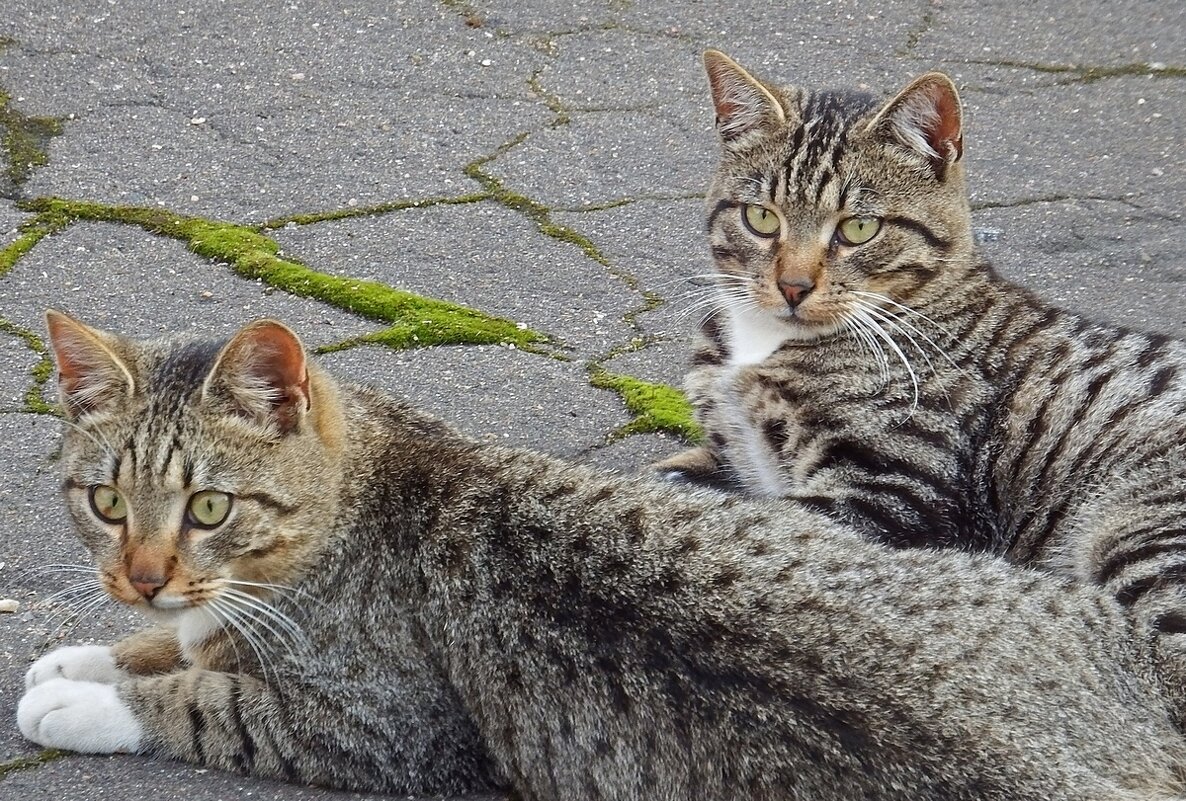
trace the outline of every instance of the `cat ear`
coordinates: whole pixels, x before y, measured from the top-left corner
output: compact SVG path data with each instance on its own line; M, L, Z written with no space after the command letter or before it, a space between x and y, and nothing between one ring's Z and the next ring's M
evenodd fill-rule
M784 123L786 118L783 107L771 92L739 65L723 53L715 50L706 50L703 55L703 62L708 78L716 114L716 125L721 138L727 142L755 128L772 123Z
M947 166L956 162L962 155L962 114L957 89L949 77L939 72L931 72L921 76L883 107L869 124L867 129L886 137L927 159L941 180Z
M203 386L203 397L218 397L230 404L234 412L268 429L284 434L294 431L300 424L310 405L309 379L304 347L295 333L278 321L265 319L249 324L236 333L220 352Z
M126 401L134 393L135 383L129 368L116 352L117 340L114 336L90 327L61 312L50 309L45 314L51 348L54 354L57 369L59 397L68 419L76 420L86 415L113 409Z

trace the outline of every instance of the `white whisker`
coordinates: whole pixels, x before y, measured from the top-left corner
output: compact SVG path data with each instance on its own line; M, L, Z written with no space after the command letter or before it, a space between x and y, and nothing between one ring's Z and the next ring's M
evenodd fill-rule
M912 382L913 396L910 415L917 409L920 392L918 377L905 353L889 333L885 331L871 315L864 308L858 307L850 312L857 318L862 318L869 330L883 341L897 357L906 369Z
M229 604L226 598L217 596L206 603L213 609L239 634L251 649L259 665L266 684L269 671L274 675L278 673L270 656L266 645L261 639L254 625L256 621L248 614Z

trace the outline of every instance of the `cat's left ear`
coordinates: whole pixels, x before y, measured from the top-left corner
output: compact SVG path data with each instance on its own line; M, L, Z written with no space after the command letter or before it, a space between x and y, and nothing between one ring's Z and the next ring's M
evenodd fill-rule
M940 72L931 72L921 76L885 105L868 125L867 130L885 137L923 158L933 167L939 180L943 180L947 167L962 157L962 114L957 89L949 77Z
M295 333L279 321L264 319L249 324L236 333L223 348L203 386L203 397L215 397L229 403L233 412L283 435L297 429L310 407L309 377L304 347Z

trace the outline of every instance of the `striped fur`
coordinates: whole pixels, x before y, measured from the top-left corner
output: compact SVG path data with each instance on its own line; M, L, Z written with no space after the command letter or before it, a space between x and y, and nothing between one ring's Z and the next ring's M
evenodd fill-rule
M950 82L932 73L885 105L863 94L766 89L782 106L783 124L767 121L724 139L723 157L709 194L707 228L720 277L686 385L707 435L707 448L675 457L659 467L691 474L720 470L750 493L792 497L856 526L878 540L905 546L948 546L1004 554L1018 562L1044 565L1105 588L1148 623L1170 673L1186 684L1186 438L1186 344L1168 338L1116 328L1050 306L1000 277L975 253L959 155L962 151L958 99ZM777 240L747 232L738 209L757 202L776 208L786 221ZM810 271L817 288L793 311L773 286L781 271ZM845 218L866 216L881 220L881 230L866 244L846 247L835 232ZM763 335L760 361L746 356L759 325L782 333ZM801 260L822 240L829 243L809 265ZM734 83L755 80L730 61ZM713 84L718 107L730 84Z
M70 510L112 593L158 618L159 625L114 647L59 649L35 663L17 715L23 731L43 745L135 750L262 776L389 793L447 794L509 787L524 801L612 800L619 801L849 801L1148 801L1186 797L1186 749L1151 674L1149 656L1120 607L1099 591L983 556L886 548L811 510L613 477L533 453L482 446L371 390L337 383L304 359L277 323L253 323L226 343L134 343L58 318L51 327L67 394L86 357L97 360L103 391L74 406L61 453ZM202 534L183 522L184 499L201 488L233 492L235 510L224 525ZM139 600L127 591L145 549L167 552L164 584ZM85 496L96 483L116 486L126 498L126 523L104 524ZM241 606L222 600L229 579L255 575L268 566ZM238 380L267 392L237 393L223 382Z

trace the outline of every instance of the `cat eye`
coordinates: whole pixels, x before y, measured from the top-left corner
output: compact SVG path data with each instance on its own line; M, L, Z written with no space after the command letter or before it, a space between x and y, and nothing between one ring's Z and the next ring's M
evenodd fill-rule
M771 237L777 235L781 228L781 222L777 214L764 206L756 205L746 205L742 216L747 228L753 233L762 237Z
M859 245L868 242L878 233L881 223L879 219L871 217L853 217L841 222L836 231L838 237L843 244L850 245Z
M199 528L214 528L222 524L226 519L231 509L232 497L228 494L216 491L207 490L198 492L191 496L187 509L187 519L190 524Z
M127 519L127 510L126 503L121 494L113 487L106 485L93 485L89 491L89 500L92 511L102 521L111 524L118 524Z

